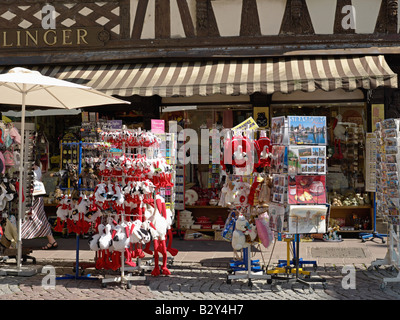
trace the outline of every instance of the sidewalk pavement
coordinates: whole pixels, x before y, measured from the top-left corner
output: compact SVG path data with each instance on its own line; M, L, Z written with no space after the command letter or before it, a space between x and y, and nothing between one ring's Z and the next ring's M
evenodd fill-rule
M384 258L387 250L387 244L382 244L381 239L368 240L364 243L359 239L350 238L352 239L345 239L341 242L325 242L321 240L315 240L311 242L300 242L300 257L304 260L309 260L316 261L318 266L327 265L335 265L358 264L368 266L375 260ZM174 263L189 264L199 264L205 266L227 266L230 260L234 257L232 248L230 243L226 241L184 240L175 237L173 241L173 247L180 251L174 258ZM68 238L57 238L58 246L58 250L39 250L43 246L47 244L47 238L39 239L23 240L23 247L29 247L33 249L32 255L39 261L43 260L52 261L75 261L77 244L79 244L79 260L86 262L93 262L95 254L89 248L87 239L79 239L72 236ZM275 241L275 247L272 243L267 249L260 245L252 248L253 259L259 259L261 264L267 265L269 260L271 265L276 264L278 260L286 260L287 254L287 246L285 241Z
M55 267L57 277L68 274L73 275L76 254L77 238L57 238L59 246L57 250L45 251L39 249L47 243L47 239L23 240L23 246L33 248L32 256L36 258L35 266L28 260L23 266L30 267L37 267L38 273L30 277L12 276L0 276L0 300L146 300L161 301L170 300L400 300L400 283L390 282L382 289L382 283L389 279L396 278L398 271L390 266L382 266L378 268L368 268L374 260L385 258L388 244L383 244L379 239L363 242L359 239L345 239L341 242L333 243L316 240L312 242L300 242L300 259L317 262L317 268L305 265L303 270L309 270L312 278L324 279L325 283L317 282L311 286L297 281L254 279L250 282L246 279L236 279L228 283L228 263L234 257L230 243L223 241L191 241L174 238L173 246L179 250L169 267L171 275L154 277L146 272L144 276L132 281L130 288L118 282L102 286L102 280L108 275L120 276L119 271L106 271L93 268L83 269L80 279L73 278L57 280L54 287L50 289L43 285L46 274L41 268L47 264ZM273 269L280 260L286 260L286 242L277 241L267 249L261 246L252 247L252 259L259 259L261 266L269 266L268 270ZM94 262L94 252L89 250L87 239L79 239L79 267L89 265ZM354 288L351 281L343 282L346 275L344 266L354 267L355 275ZM93 281L82 279L90 276ZM13 264L11 260L6 264Z

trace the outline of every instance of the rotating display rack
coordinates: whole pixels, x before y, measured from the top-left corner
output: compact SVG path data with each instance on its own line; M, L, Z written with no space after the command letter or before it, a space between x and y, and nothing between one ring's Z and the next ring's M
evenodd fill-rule
M390 266L398 271L400 270L400 178L400 119L387 119L376 124L377 148L376 177L376 192L375 197L376 201L375 205L376 215L380 216L388 225L387 250L386 255L383 259L377 260L372 262L370 268L377 268L383 265ZM384 289L388 282L400 282L400 271L396 278L384 278L380 287Z

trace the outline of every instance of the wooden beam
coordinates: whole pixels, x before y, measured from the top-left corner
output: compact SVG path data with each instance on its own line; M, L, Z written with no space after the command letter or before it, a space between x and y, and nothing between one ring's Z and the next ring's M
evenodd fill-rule
M258 11L257 4L256 0L243 0L242 12L241 19L240 36L261 36L261 31Z
M134 39L140 39L141 37L142 32L145 18L146 11L148 6L148 0L139 0L135 17L134 23L133 25L131 38Z
M163 39L170 38L171 34L170 4L170 0L155 0L155 37L161 39Z
M194 25L189 9L188 5L186 0L177 0L177 3L182 21L183 26L186 37L195 37L195 32Z

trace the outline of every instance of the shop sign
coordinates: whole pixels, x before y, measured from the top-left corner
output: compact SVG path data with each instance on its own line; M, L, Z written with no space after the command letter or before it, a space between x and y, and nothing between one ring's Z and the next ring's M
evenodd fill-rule
M84 27L80 28L69 28L45 29L41 28L35 29L14 29L0 30L0 49L27 48L40 47L38 48L49 47L66 47L83 46L85 47L100 46L104 45L110 38L110 34L102 27Z
M165 133L165 122L164 120L156 119L151 119L151 132L154 133Z
M250 117L244 121L231 129L236 133L237 132L244 132L247 130L257 130L259 127L256 122L252 117Z

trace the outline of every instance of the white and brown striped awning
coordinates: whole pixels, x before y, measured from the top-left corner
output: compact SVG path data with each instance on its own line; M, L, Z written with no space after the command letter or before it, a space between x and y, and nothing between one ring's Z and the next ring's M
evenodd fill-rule
M359 56L355 57L339 56L305 57L289 57L257 59L238 59L215 61L191 62L152 63L95 65L55 66L44 66L32 68L46 75L83 84L112 95L127 96L135 95L146 96L158 95L162 97L172 97L200 95L205 96L216 94L229 95L246 95L258 92L269 94L276 92L289 93L297 90L312 92L318 89L330 91L340 88L347 90L353 90L358 88L373 89L382 86L397 88L397 75L390 68L382 55L375 56Z

